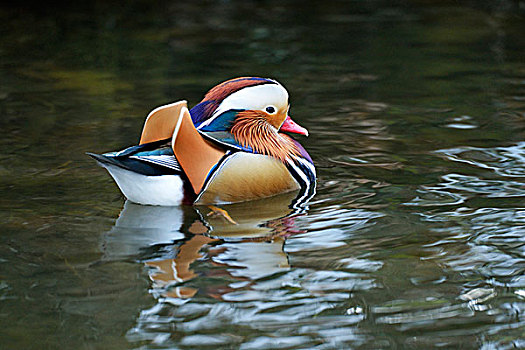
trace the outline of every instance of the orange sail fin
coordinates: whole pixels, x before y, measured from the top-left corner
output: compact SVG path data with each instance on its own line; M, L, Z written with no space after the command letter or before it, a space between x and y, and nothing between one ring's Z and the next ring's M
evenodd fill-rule
M210 171L219 161L224 156L225 151L204 139L194 126L189 111L185 105L180 110L178 118L174 118L176 121L172 135L172 148L177 159L196 193L199 194Z
M182 108L187 108L187 102L183 100L177 102L159 107L150 112L146 119L141 136L139 144L143 144L160 140L172 138L175 127Z

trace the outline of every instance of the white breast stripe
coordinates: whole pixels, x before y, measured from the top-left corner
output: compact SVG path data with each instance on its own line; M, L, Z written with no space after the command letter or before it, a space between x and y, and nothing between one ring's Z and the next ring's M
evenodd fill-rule
M316 173L314 165L305 159L300 157L294 156L294 159L300 163L307 167L314 176L315 178Z
M303 204L307 202L315 193L315 179L313 185L312 182L306 173L296 165L292 159L288 159L288 163L290 167L294 170L304 183L307 186L302 195L301 195L294 200L295 203L293 208L297 209ZM306 161L299 157L293 156L295 160L305 166L311 171L313 167ZM311 173L315 175L315 170Z

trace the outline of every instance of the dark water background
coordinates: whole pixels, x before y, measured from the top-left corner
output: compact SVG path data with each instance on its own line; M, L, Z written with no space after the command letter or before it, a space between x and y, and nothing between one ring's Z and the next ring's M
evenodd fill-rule
M322 2L304 1L256 1L130 2L123 4L96 1L83 4L15 3L0 5L0 225L0 349L169 349L222 348L260 349L421 348L508 349L525 347L525 9L524 1L354 1ZM225 79L244 75L274 77L283 83L291 93L292 117L310 130L311 137L301 140L318 165L318 193L305 213L286 218L288 195L258 202L222 206L239 225L233 225L223 217L208 215L209 208L169 208L138 206L125 202L109 176L83 153L116 150L136 143L146 114L156 106L180 99L196 104L208 88Z

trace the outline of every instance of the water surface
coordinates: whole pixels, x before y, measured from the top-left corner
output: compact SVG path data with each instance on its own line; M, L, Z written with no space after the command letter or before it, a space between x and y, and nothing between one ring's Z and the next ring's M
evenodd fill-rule
M383 1L322 3L299 1L157 3L134 2L125 6L95 2L84 5L65 4L55 8L37 4L0 6L0 97L1 151L0 322L1 348L97 349L238 348L244 349L435 348L507 349L525 347L525 60L525 16L523 6L512 1L484 2ZM223 206L230 218L212 213L209 207L151 207L125 202L111 178L83 153L116 150L136 143L145 117L152 108L182 98L195 105L209 87L228 78L245 75L269 76L280 80L291 92L291 116L310 130L310 137L302 140L318 167L318 191L306 211L290 211L288 194L250 203Z

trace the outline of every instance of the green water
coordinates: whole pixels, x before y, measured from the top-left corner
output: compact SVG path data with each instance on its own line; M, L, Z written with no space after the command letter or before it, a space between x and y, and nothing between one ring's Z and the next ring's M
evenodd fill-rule
M174 2L89 3L84 5L27 3L0 5L0 223L0 349L174 349L216 348L249 349L417 349L441 348L505 349L525 347L525 11L523 1L384 1L196 1L185 4ZM154 107L184 98L193 106L210 87L223 80L244 75L274 77L290 90L292 118L310 130L310 138L300 140L317 164L318 189L306 212L287 217L290 197L285 195L257 202L223 206L237 225L209 212L209 208L140 206L125 202L110 176L83 153L117 150L136 143L146 114Z

